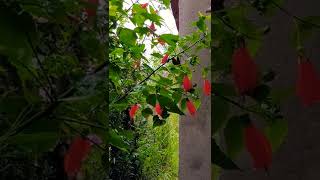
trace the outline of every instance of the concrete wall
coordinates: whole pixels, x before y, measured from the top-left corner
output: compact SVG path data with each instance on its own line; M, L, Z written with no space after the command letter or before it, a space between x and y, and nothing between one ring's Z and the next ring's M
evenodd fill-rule
M201 107L197 113L196 117L192 118L189 116L182 116L180 120L179 139L180 142L179 153L180 162L179 167L179 179L184 180L207 180L211 179L211 124L210 126L211 103L210 98L201 96L201 100L202 104ZM198 20L198 12L200 11L204 13L210 6L210 0L203 0L199 1L189 0L179 0L179 32L181 36L188 34L194 30L191 27L191 22ZM200 54L201 62L204 66L210 63L210 55L209 51L204 51ZM200 85L202 85L201 70L197 70L193 75L192 81Z
M280 180L284 179L293 180L320 180L320 144L318 140L320 137L320 104L315 105L310 108L305 108L299 103L297 98L293 96L282 108L283 112L289 123L289 134L286 142L274 156L272 166L270 170L270 177L268 177L261 171L247 171L243 173L233 172L224 172L220 180ZM279 11L270 21L272 31L268 36L263 45L261 52L257 58L257 62L261 65L266 66L271 66L280 74L273 86L280 87L284 87L294 85L296 80L297 66L297 59L296 54L291 45L288 39L289 33L293 25L290 18ZM285 6L289 11L299 16L320 15L319 9L320 5L320 1L308 0L287 0ZM312 53L311 60L315 65L320 74L320 64L319 37L309 44L308 55ZM244 153L237 163L246 169L250 168L250 162L246 153Z

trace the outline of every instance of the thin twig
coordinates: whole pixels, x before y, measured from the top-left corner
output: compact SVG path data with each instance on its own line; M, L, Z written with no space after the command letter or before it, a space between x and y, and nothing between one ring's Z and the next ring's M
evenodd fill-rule
M227 102L234 105L235 106L239 107L239 108L252 113L256 114L261 115L261 112L253 110L249 108L244 106L237 102L225 96L215 92L215 93L212 94L214 95L221 98ZM263 115L267 116L269 119L273 119L270 115L266 114Z

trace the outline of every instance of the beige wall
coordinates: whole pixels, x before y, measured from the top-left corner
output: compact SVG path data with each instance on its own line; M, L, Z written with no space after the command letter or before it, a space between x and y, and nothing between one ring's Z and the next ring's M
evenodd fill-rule
M298 180L320 180L320 145L319 141L320 137L320 103L310 108L303 108L296 98L292 97L282 108L284 114L288 121L289 125L289 134L286 142L274 156L272 166L270 170L270 177L266 176L263 171L247 171L242 173L232 172L225 172L220 180ZM292 30L292 24L289 18L279 11L270 21L271 27L271 31L263 45L261 52L257 58L257 62L261 65L266 66L272 66L279 74L273 86L280 87L294 85L297 71L296 58L295 52L292 47L289 41L289 34ZM285 5L290 11L299 16L320 15L319 9L320 5L320 1L310 0L287 0ZM319 45L319 36L312 41L308 46L313 48L311 61L315 64L318 71L320 73L320 53ZM250 168L250 162L246 153L242 157L237 163L246 169ZM309 55L312 49L308 49Z
M210 98L201 96L201 100L202 104L195 118L190 118L190 116L182 116L180 120L179 139L180 142L179 153L180 162L179 167L179 179L184 180L211 180L211 125L210 121L211 107L211 103ZM179 0L179 19L180 35L182 36L191 32L195 29L190 27L192 22L197 20L199 11L204 13L210 6L210 0ZM199 56L200 56L202 65L208 65L210 62L210 54L208 50L200 53ZM200 85L202 84L201 71L200 69L193 74L193 81Z

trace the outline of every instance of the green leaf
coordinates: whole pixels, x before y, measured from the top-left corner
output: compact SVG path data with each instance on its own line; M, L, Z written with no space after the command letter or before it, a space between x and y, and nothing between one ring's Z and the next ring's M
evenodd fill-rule
M267 138L268 138L271 144L273 152L275 152L285 140L288 132L288 126L287 121L286 121L282 119L278 119L273 121L266 127L266 129L265 130Z
M40 132L38 133L29 133L31 134L22 133L12 137L9 139L9 143L11 143L19 146L25 148L34 152L42 152L49 151L51 147L52 148L53 148L59 137L58 133L54 132Z
M229 110L230 106L229 106L228 102L227 102L219 97L215 96L212 99L212 109L211 113L212 119L211 125L212 123L212 134L215 134L220 129L224 126L228 119Z
M135 32L135 31L132 30L127 28L119 28L118 31L118 35L121 42L129 46L133 46L135 45L137 40L137 36Z
M176 114L184 115L184 114L179 108L175 102L168 97L160 95L158 97L159 104L160 102L161 107L165 107L167 108L169 112L178 113Z
M146 101L147 103L153 106L157 105L156 104L156 100L157 100L156 94L151 94L147 97Z
M224 169L229 170L240 170L240 168L224 153L216 143L215 139L212 139L211 142L211 146L212 150L211 154L212 154L211 158L211 162Z
M153 127L161 126L165 124L167 122L165 120L161 120L157 115L155 116L153 116Z
M179 39L179 36L171 34L162 34L161 36L160 34L160 39L164 40L166 42L170 45L175 46Z
M170 4L171 0L159 0L162 1L162 2L168 9L170 6Z
M235 158L242 150L244 146L243 126L243 122L241 121L239 116L234 116L228 120L228 122L224 130L224 134L226 146L227 153L231 158Z
M117 134L115 130L109 129L109 143L119 149L127 152L129 148L129 147L128 143L126 143L123 137Z
M150 116L151 115L153 115L153 113L152 109L148 108L145 109L141 111L143 112L141 112L144 117L146 118Z
M206 29L205 18L206 20L205 16L199 16L199 19L196 23L197 26L203 33Z

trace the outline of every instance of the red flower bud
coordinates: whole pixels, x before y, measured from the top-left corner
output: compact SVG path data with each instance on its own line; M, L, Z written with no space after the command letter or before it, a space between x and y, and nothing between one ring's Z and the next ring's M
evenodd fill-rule
M311 105L311 104L316 102L320 102L320 81L319 77L314 68L311 62L306 60L307 59L302 59L299 63L298 72L298 77L296 87L296 92L297 96L301 99L302 103L306 106Z
M85 11L88 17L92 17L96 16L96 12L97 8L89 7L90 8L86 8ZM92 5L98 6L99 4L99 0L88 0L86 1Z
M211 84L209 80L205 79L204 82L203 87L203 91L205 95L210 96L211 92Z
M148 26L149 30L150 30L154 32L155 30L156 32L156 29L154 24L153 21L149 27Z
M259 131L254 125L250 124L245 129L245 143L247 150L250 154L253 160L254 166L256 168L262 168L267 169L270 167L272 160L272 149L270 144L268 140L264 135L264 134Z
M163 111L159 103L157 103L155 107L155 112L160 116L162 116L162 113Z
M196 109L192 102L193 101L191 101L188 99L187 98L186 105L187 107L190 114L190 115L194 116L196 112Z
M165 54L162 59L161 63L164 64L167 62L169 55L170 54Z
M70 176L76 176L76 175L80 170L82 161L87 157L91 149L91 144L89 140L79 137L77 137L72 143L66 154L64 158L64 169L66 173Z
M139 105L137 104L133 105L132 105L129 111L129 115L131 120L133 120L136 113L139 108Z
M236 86L240 94L244 94L254 89L257 85L258 76L258 71L257 66L252 59L247 49L245 48L238 48L240 49L236 49L233 55L232 70L233 78Z
M186 92L187 92L192 88L192 84L188 76L186 74L183 79L183 87L185 91Z
M148 3L143 3L145 4L140 4L141 8L145 8L144 9L148 6Z

